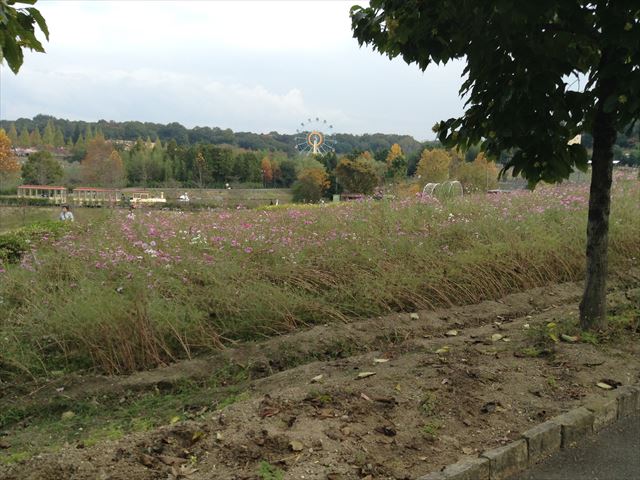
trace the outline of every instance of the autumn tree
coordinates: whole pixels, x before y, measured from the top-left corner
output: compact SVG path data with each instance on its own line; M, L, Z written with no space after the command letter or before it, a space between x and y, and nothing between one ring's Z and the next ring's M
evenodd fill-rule
M339 182L347 192L354 193L371 194L378 183L378 175L372 158L363 154L352 160L346 157L342 158L338 163L336 170L336 175Z
M391 146L386 157L386 161L388 165L392 164L394 159L403 156L402 148L401 148L399 144L396 143Z
M407 160L399 144L395 143L391 147L386 157L387 171L386 177L394 180L398 180L407 176Z
M123 161L119 153L114 149L109 156L108 161L109 169L107 174L103 176L102 184L109 187L119 187L123 185L125 176Z
M63 177L63 168L59 161L55 159L51 153L47 151L41 151L30 155L22 168L22 176L25 183L37 185L54 185L60 182Z
M452 173L452 178L459 181L463 185L465 192L487 192L485 191L497 188L498 169L495 162L490 162L483 153L479 153L472 162L467 162L463 161L459 163Z
M476 151L474 155L469 154L469 152L464 152L464 153L457 149L453 149L447 151L451 159L449 166L449 178L457 181L456 175L455 175L458 169L465 161L470 163L474 161L478 155L479 151Z
M10 139L4 130L0 128L0 190L3 186L3 184L13 177L17 176L20 171L20 167L13 153Z
M91 140L87 145L86 155L81 164L82 170L82 178L84 182L90 185L108 187L113 188L121 186L124 182L125 174L123 162L118 152L114 150L113 146L102 137L98 136Z
M417 168L417 173L423 182L427 182L440 183L448 180L449 176L449 168L451 161L451 157L449 153L443 149L435 149L431 150L425 149L422 153Z
M273 179L272 163L269 157L265 156L261 161L261 167L263 183L263 186L266 187L272 183Z
M338 158L335 151L330 151L322 155L316 155L315 158L321 165L323 165L327 173L330 182L330 186L325 194L335 194L339 193L339 187L336 179L336 175L335 170L338 162Z
M299 173L296 182L292 185L294 201L303 202L310 202L314 203L319 201L322 197L324 193L330 185L330 181L324 168L309 168L303 170Z
M280 165L279 162L272 158L271 161L272 183L274 185L275 185L280 181L282 173L280 169Z

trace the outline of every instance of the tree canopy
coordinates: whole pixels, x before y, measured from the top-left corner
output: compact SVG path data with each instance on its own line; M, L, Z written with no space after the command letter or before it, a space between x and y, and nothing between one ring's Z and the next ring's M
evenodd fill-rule
M587 154L581 145L568 145L568 141L576 135L593 129L599 101L614 120L614 128L620 129L637 119L640 111L640 9L637 0L596 1L574 0L542 0L534 2L463 0L452 2L445 0L372 0L369 7L354 6L351 13L354 35L361 44L366 43L392 58L398 56L424 70L430 65L463 58L467 62L460 94L466 98L466 110L463 116L442 121L434 127L440 141L448 147L460 146L464 151L482 141L482 148L490 157L497 158L503 150L517 149L504 169L513 168L514 175L522 174L532 185L542 180L552 182L567 178L575 166L586 170Z
M45 51L41 43L36 37L36 25L48 41L49 35L48 27L45 20L37 9L33 7L16 7L15 4L34 5L37 0L0 0L0 63L5 61L13 72L17 74L23 63L24 57L23 49L27 48L39 52Z
M446 181L449 177L449 168L452 159L449 153L442 149L437 149L429 150L425 149L421 155L420 160L417 166L417 174L420 175L425 182L433 182L437 183Z
M319 202L324 193L330 186L330 182L324 167L313 167L302 170L298 176L297 181L292 185L294 200L296 201L313 202Z
M20 171L20 167L16 160L16 159L11 148L11 141L9 137L3 129L0 129L0 173L12 173Z
M64 173L60 162L53 157L50 152L44 151L40 151L29 156L29 157L22 167L22 177L24 182L28 184L43 185L56 185L62 180Z
M430 65L462 59L466 62L460 94L466 99L464 115L437 123L433 130L446 147L459 147L463 152L478 144L483 152L496 160L504 151L514 151L501 172L512 169L514 175L523 175L532 187L540 181L557 182L568 177L575 168L587 170L587 152L583 145L570 142L578 133L589 132L593 138L592 170L587 233L587 281L580 308L581 325L587 329L606 325L606 274L613 151L617 131L636 122L640 115L640 5L637 0L542 0L534 2L463 0L371 0L369 7L354 6L351 10L352 29L360 44L369 44L391 58L398 56L424 70Z
M89 142L86 155L82 162L82 178L88 185L104 186L112 188L122 186L125 174L123 162L118 152L113 149L112 145L105 141L104 137L98 136Z
M350 193L369 194L373 192L379 181L376 171L375 162L370 156L363 154L352 160L345 157L338 162L335 172L339 182L341 183L346 191Z

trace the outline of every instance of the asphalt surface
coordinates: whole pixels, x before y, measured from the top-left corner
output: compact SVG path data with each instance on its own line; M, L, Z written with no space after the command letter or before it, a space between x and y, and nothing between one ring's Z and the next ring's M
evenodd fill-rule
M590 438L579 444L576 448L564 450L531 469L509 480L640 480L640 416L634 416L623 420L601 431L595 436Z

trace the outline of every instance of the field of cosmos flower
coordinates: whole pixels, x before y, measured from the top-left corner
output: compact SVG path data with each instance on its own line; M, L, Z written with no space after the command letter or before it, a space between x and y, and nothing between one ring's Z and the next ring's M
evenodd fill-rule
M36 377L59 371L131 372L221 348L229 344L281 334L313 324L342 322L394 312L472 303L537 286L583 278L588 186L583 184L567 184L493 195L474 195L443 201L426 196L400 200L368 200L336 204L190 212L142 210L130 215L126 210L113 210L96 221L75 224L61 235L44 235L34 240L19 264L0 264L0 358L5 372ZM638 265L640 222L638 211L640 184L632 175L619 174L614 182L610 238L610 270L621 273Z

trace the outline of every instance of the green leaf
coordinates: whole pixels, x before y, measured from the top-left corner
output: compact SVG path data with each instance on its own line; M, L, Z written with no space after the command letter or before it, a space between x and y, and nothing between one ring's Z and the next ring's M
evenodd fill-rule
M44 48L35 35L35 25L36 23L48 41L49 35L48 28L44 19L38 10L34 8L14 8L14 4L26 4L31 5L35 4L36 0L0 0L0 64L5 62L14 73L18 72L23 63L24 58L23 49L27 48L40 52L44 52Z
M35 8L27 8L31 15L35 20L41 30L45 35L48 42L49 39L49 31L45 20L42 16L40 12Z
M5 44L3 50L4 55L8 65L13 72L17 74L23 62L23 54L21 49L15 40L10 36L5 39Z
M44 52L44 48L42 45L32 32L27 31L21 34L21 46L43 53Z
M487 2L479 0L456 2L449 0L372 0L367 8L352 10L352 31L360 44L367 44L390 58L401 57L406 62L423 68L430 63L446 63L451 59L464 58L463 82L460 94L464 101L464 112L459 118L440 123L436 128L437 138L446 146L463 148L480 139L488 140L486 151L494 156L504 152L517 152L508 163L514 174L524 176L532 187L540 181L557 182L567 178L574 168L586 169L586 153L582 147L567 148L565 142L570 133L591 132L598 109L611 113L614 125L627 125L638 117L640 74L637 67L640 50L636 29L637 11L629 8L584 10L584 2L549 0L544 3L496 1L487 8ZM606 98L600 98L603 82L611 80ZM385 19L393 19L392 35L385 31ZM630 0L625 0L624 5L635 4Z

